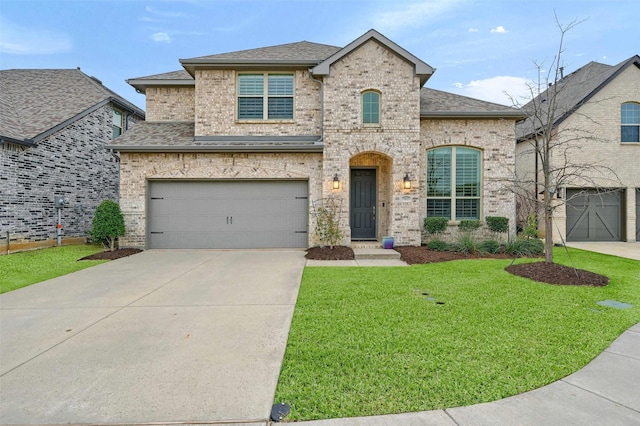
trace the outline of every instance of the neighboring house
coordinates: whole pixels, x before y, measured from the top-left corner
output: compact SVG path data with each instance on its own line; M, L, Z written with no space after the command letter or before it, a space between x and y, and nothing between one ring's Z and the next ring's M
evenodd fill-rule
M66 242L86 241L95 208L104 199L118 200L119 169L117 158L104 146L136 123L144 119L143 111L105 87L97 79L88 76L78 69L16 69L0 71L0 248L2 252L56 245L58 216L54 201L57 196L68 201L61 210L63 235Z
M556 93L557 105L553 127L554 141L561 143L552 155L551 169L562 171L565 163L569 165L564 184L557 191L561 198L555 211L553 235L554 242L571 241L640 241L640 56L636 55L615 66L592 62L564 77L524 107L523 111L532 111L535 102L537 106L551 100L552 90ZM541 197L543 174L533 172L541 167L532 150L534 124L531 117L517 123L517 176L520 181L530 183L529 191Z
M303 41L295 43L181 60L183 70L127 80L147 97L147 120L109 146L121 155L121 203L128 231L121 244L144 248L235 248L306 247L316 245L314 207L324 198L342 200L340 224L344 237L340 244L381 241L384 236L393 236L397 245L420 245L425 216L449 217L452 230L460 219L507 216L515 230L515 198L504 188L515 169L515 121L523 117L519 110L422 87L433 74L433 68L373 29L342 48Z

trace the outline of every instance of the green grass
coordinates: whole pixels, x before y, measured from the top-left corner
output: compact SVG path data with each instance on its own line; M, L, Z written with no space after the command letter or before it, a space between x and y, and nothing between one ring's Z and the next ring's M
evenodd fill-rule
M571 249L570 253L574 266L610 276L610 285L601 288L557 286L535 282L509 274L503 269L511 262L502 260L467 260L399 268L334 268L310 267L305 269L275 400L292 405L291 421L420 411L474 404L495 400L540 387L566 376L581 368L601 352L626 329L640 321L640 262ZM596 302L609 299L634 304L633 308L621 310L600 306ZM555 251L556 263L569 264L565 249Z
M96 245L70 245L43 249L0 256L0 294L83 269L105 262L106 261L87 261L77 262L81 258L102 251L103 247Z

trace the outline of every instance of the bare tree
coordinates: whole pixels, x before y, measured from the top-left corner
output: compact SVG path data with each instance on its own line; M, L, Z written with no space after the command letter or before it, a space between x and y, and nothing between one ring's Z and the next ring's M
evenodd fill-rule
M537 81L529 84L530 101L523 106L512 98L514 105L520 107L527 118L518 122L516 126L519 144L527 144L525 149L519 148L519 157L535 160L530 174L516 176L512 184L521 205L527 205L529 211L538 212L543 216L545 247L545 262L553 264L553 221L554 211L569 201L562 190L567 187L586 187L597 188L601 191L608 191L602 185L603 181L619 182L615 171L605 165L601 165L598 158L588 162L575 160L580 157L575 154L593 140L603 141L600 137L587 128L560 126L560 122L570 114L575 114L592 123L596 121L577 110L583 105L584 93L576 90L575 81L570 86L564 79L564 69L563 58L565 38L568 32L584 21L575 20L566 25L561 24L556 14L555 20L560 33L558 49L549 66L545 67L543 63L534 62L538 75ZM572 196L583 196L578 193Z

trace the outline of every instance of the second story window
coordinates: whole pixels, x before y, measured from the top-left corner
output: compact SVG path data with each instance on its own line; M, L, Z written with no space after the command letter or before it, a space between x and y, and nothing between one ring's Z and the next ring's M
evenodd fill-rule
M623 103L621 107L621 142L640 142L640 104L634 103Z
M292 74L265 74L239 74L238 80L237 116L239 120L288 120L293 119L293 89L294 83Z
M362 94L362 120L363 124L380 124L380 94L376 92L372 91L367 91Z
M123 120L124 116L123 112L119 110L114 108L113 110L112 125L112 139L115 139L122 134L124 129Z

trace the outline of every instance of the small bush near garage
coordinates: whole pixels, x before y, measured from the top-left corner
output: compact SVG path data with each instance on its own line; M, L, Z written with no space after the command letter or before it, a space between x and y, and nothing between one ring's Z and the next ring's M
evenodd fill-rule
M443 252L449 250L449 244L446 242L438 239L434 239L434 240L428 242L426 247L430 250L438 251Z
M124 219L118 204L111 200L104 200L96 209L92 223L92 229L90 234L93 241L101 243L111 251L115 251L115 243L118 237L125 234L125 230Z

